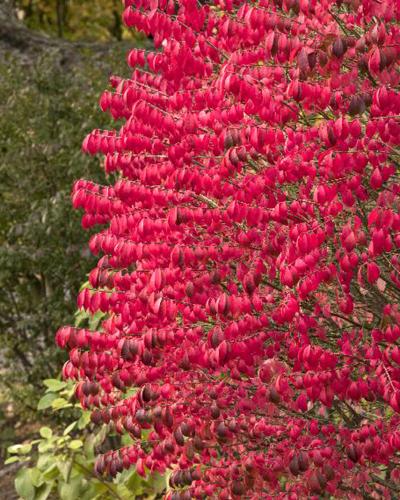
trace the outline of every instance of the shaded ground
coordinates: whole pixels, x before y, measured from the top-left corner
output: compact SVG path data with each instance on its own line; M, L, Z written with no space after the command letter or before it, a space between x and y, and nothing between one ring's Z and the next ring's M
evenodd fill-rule
M26 423L22 425L13 411L12 405L2 402L0 405L0 499L9 500L17 500L19 497L14 488L14 477L21 465L17 463L7 465L3 464L7 457L7 447L13 444L20 443L33 439L38 432L40 425L37 423Z
M14 477L18 469L18 465L12 464L5 466L2 464L0 464L0 494L2 499L9 500L17 500L19 497L15 491L14 486Z

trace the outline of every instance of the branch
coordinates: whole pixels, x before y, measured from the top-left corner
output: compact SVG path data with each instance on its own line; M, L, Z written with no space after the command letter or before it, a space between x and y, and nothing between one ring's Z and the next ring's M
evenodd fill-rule
M385 480L374 474L371 474L371 478L376 482L383 486L392 490L399 493L400 492L400 488L398 487L390 481L386 480Z

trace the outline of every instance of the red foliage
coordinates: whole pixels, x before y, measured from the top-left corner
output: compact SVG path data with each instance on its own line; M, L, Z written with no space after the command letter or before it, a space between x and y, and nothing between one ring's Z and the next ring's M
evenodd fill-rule
M102 186L80 179L73 189L73 206L84 209L83 226L106 225L90 241L91 252L103 255L90 275L91 288L80 292L78 307L108 313L98 332L65 327L56 334L59 345L70 349L70 360L64 367L64 376L78 380L77 393L84 408L93 408L93 422L110 422L119 433L130 433L136 444L98 457L96 473L113 475L135 463L139 474L172 468L168 498L309 498L328 495L338 498L389 498L399 492L400 424L400 231L398 162L400 153L399 0L262 0L258 1L220 0L213 6L193 0L125 0L124 23L153 36L157 51L130 50L127 60L133 71L130 78L111 77L112 88L101 96L100 107L124 123L117 131L94 130L84 141L85 152L105 155L105 169L115 177L114 185ZM150 430L145 445L140 445L143 428Z

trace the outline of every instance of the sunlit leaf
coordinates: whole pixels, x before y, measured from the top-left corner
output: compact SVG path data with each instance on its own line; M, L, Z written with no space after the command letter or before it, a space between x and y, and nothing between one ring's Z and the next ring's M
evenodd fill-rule
M26 500L33 500L35 495L35 490L34 486L32 482L31 473L31 468L21 468L17 473L15 479L15 488L20 497Z

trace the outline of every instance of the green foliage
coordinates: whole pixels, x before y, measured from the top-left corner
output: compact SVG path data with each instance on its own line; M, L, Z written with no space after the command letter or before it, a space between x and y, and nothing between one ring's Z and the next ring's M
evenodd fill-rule
M37 406L38 410L44 410L50 408L56 411L59 410L73 407L73 404L69 401L73 395L74 389L71 384L55 379L47 379L43 381L45 386L46 384L47 389L43 397L39 401Z
M160 499L167 489L167 475L162 476L156 473L149 474L144 478L139 476L134 468L121 472L114 480L95 476L94 467L96 455L109 449L128 445L132 442L129 436L120 436L113 431L112 424L100 427L92 425L89 411L84 411L74 397L75 387L72 381L64 381L52 378L43 380L45 392L38 402L38 411L37 418L42 421L50 413L52 422L41 427L35 439L14 445L8 447L8 457L4 465L19 463L21 467L15 477L15 488L19 496L24 500L45 500L49 498L58 498L62 500L74 500L78 498L85 500L104 500ZM75 325L98 327L104 314L91 315L84 310L75 314ZM85 283L82 287L89 285Z
M96 453L99 449L106 450L110 440L120 440L121 445L129 444L129 438L124 437L123 441L113 433L111 427L104 425L99 429L94 429L90 421L90 413L84 410L77 404L72 402L74 389L71 382L66 383L55 379L48 379L44 382L47 389L39 403L50 394L67 403L55 409L63 411L64 426L53 428L46 426L41 427L37 438L25 443L14 445L8 448L9 457L4 464L20 463L22 466L15 476L15 488L20 497L25 500L44 500L54 495L62 500L74 500L78 498L85 500L96 500L144 498L149 499L160 498L166 487L166 478L155 473L143 478L132 469L119 474L115 480L108 480L94 475L93 469Z
M16 5L19 11L19 17L23 19L27 26L32 29L44 31L52 35L74 40L113 40L131 39L136 37L133 31L128 29L122 24L121 15L122 9L120 0L87 0L83 3L76 0L17 0Z
M81 44L55 44L52 50L50 42L48 52L32 61L3 58L0 64L0 284L2 291L0 307L0 459L9 443L22 442L9 447L6 464L21 464L14 481L17 492L22 499L65 499L154 498L165 489L165 478L154 474L142 479L134 470L123 472L113 481L95 477L93 471L95 451L126 444L108 426L96 430L90 422L90 414L74 402L72 385L54 378L65 360L65 353L55 346L54 335L60 325L73 323L94 329L102 319L102 315L75 314L74 300L84 276L94 265L87 247L88 235L80 227L80 214L72 209L70 195L73 182L80 177L103 182L103 168L97 160L81 155L81 143L86 134L94 128L108 128L111 122L98 108L98 97L107 85L107 74L128 74L125 59L126 46ZM135 38L134 34L125 31L120 22L121 5L119 0L92 0L82 3L75 0L14 0L20 16L28 27L72 40L104 41ZM42 395L42 379L46 389Z
M83 177L101 181L103 175L98 160L81 155L81 144L86 133L96 127L106 126L108 122L98 108L98 96L107 84L105 76L112 68L118 72L125 69L115 67L115 60L121 60L123 49L118 49L118 58L112 51L100 61L88 50L72 68L62 66L57 55L48 55L31 66L20 64L16 61L0 64L0 284L3 293L0 303L0 363L1 375L0 388L6 399L18 400L22 408L36 408L38 390L42 379L54 377L63 363L65 354L54 345L54 333L60 325L72 323L75 306L74 301L83 277L93 265L87 246L88 235L80 228L80 214L72 209L70 198L71 185L78 178Z

